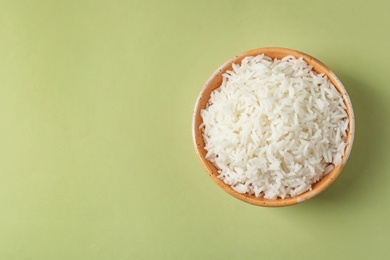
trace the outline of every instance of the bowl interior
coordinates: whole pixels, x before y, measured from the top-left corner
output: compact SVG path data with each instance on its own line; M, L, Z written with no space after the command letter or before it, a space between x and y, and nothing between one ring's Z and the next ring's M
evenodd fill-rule
M201 162L211 178L223 189L228 193L237 198L243 201L254 205L275 207L292 205L306 200L318 194L330 185L340 173L348 158L351 150L354 134L354 117L351 103L348 95L343 85L333 72L322 63L314 58L301 52L289 49L281 48L261 48L246 52L236 56L225 63L211 76L202 89L195 106L193 118L193 136L195 148L198 156ZM272 200L245 194L241 194L232 189L230 185L225 184L221 179L217 178L219 174L217 168L209 161L205 157L207 152L204 148L205 144L202 135L202 131L198 128L202 122L200 111L205 108L210 97L210 93L221 85L222 81L222 75L228 70L232 70L232 63L240 64L243 58L250 56L255 56L260 54L264 54L274 59L281 59L286 56L291 55L297 58L302 57L309 65L313 66L313 70L319 73L323 73L326 75L341 94L345 103L349 120L349 128L347 134L347 146L341 163L319 181L313 185L311 190L294 197L290 198Z

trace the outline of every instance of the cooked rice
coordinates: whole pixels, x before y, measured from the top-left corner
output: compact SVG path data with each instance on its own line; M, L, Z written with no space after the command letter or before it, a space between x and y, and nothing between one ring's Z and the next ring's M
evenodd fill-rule
M207 153L206 157L219 169L219 178L239 193L246 193L270 199L293 197L311 189L313 183L318 181L340 163L347 145L346 138L349 123L343 98L325 74L318 74L301 58L297 59L292 56L274 60L264 55L244 58L240 64L233 64L232 69L224 74L221 86L212 92L206 108L201 111L203 136Z

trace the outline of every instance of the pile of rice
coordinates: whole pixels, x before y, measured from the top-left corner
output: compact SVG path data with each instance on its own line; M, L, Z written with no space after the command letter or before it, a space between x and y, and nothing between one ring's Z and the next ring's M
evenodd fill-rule
M301 58L297 59L291 55L280 60L260 55L255 57L245 57L240 64L233 64L233 70L223 74L223 81L220 87L212 92L206 108L201 111L202 122L201 127L207 153L206 158L219 169L219 178L239 193L246 193L270 199L293 197L311 189L313 183L317 182L341 162L347 142L348 119L343 98L330 81L324 74L318 74Z

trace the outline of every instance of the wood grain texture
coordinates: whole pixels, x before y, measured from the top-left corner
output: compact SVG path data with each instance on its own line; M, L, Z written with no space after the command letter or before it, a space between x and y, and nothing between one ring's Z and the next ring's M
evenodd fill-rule
M224 64L211 76L202 89L196 103L193 115L193 140L197 154L202 164L213 181L225 191L231 195L245 202L255 205L261 206L276 207L293 205L307 200L317 195L331 185L341 172L350 154L353 142L355 129L355 121L351 101L344 87L340 81L331 70L318 60L304 53L294 50L283 48L271 47L273 48L261 48L248 51L238 55L228 61ZM349 120L349 128L347 134L347 146L341 163L319 181L313 185L311 190L294 197L290 198L271 200L260 197L258 198L253 195L243 194L238 193L229 185L225 184L222 180L218 178L218 169L209 161L205 157L207 152L204 148L205 144L202 135L202 131L198 128L202 122L200 111L205 108L210 97L211 92L220 86L222 82L222 75L228 70L232 70L232 64L241 63L242 59L248 56L255 56L260 54L264 54L272 58L282 59L284 56L292 55L297 58L302 57L309 65L313 66L313 70L319 73L323 73L326 75L341 94L345 103Z

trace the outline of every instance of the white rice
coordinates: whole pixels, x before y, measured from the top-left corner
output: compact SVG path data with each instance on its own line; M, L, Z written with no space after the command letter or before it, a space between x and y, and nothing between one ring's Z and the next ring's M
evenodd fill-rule
M313 183L318 181L340 163L347 145L346 138L349 123L343 98L325 75L316 73L302 58L297 59L291 55L279 60L262 55L254 57L245 57L240 64L233 64L233 70L223 74L223 81L220 87L212 92L207 107L201 111L203 122L201 126L207 152L206 158L212 162L219 170L219 178L239 193L246 193L270 199L293 197L311 189Z

